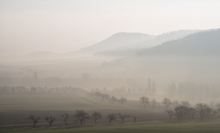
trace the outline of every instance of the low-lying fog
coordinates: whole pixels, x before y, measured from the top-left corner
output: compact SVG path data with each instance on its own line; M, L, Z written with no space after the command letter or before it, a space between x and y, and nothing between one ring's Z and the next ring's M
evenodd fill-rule
M57 53L44 51L25 54L25 53L15 56L3 58L0 63L0 89L4 104L10 103L13 99L20 96L19 100L22 100L23 96L22 93L36 92L52 98L59 97L63 100L76 97L76 95L71 96L72 92L67 91L68 96L62 95L66 92L64 88L77 88L86 93L90 93L97 92L120 98L125 98L131 100L137 100L143 96L153 99L160 100L167 97L173 100L177 100L195 102L216 103L220 102L219 96L220 92L219 88L220 84L219 81L220 77L219 70L220 65L219 54L220 51L219 42L220 29L213 30L197 31L188 30L178 31L156 36L152 36L136 33L117 33L98 43L75 52ZM58 92L62 94L55 96L47 92ZM121 43L127 44L129 39L129 48L124 45L117 45ZM144 48L143 45L154 44L154 46ZM138 48L136 47L139 43L142 47ZM56 104L56 99L54 99L52 103ZM45 101L51 101L51 99L45 99ZM30 103L35 100L28 100ZM13 93L13 97L9 94ZM130 50L134 47L133 51Z
M95 56L76 54L65 55L42 57L41 56L35 57L27 57L15 62L5 63L6 64L1 63L0 73L1 73L0 81L1 87L7 86L16 87L14 86L37 87L65 87L69 86L79 88L90 91L97 90L113 95L121 97L122 96L132 99L138 98L143 95L146 96L160 99L166 97L173 99L189 100L193 101L218 102L219 86L219 74L218 69L220 65L220 61L215 57L193 57L181 56L171 57L167 56L133 57L124 57L120 58L100 56ZM134 92L129 94L129 90Z

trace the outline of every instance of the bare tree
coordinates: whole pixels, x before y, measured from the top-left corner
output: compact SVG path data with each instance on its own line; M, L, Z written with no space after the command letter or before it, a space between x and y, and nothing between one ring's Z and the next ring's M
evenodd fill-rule
M164 108L169 109L172 104L171 100L167 98L164 98L162 102L162 104L166 107Z
M193 119L196 113L196 109L191 107L180 105L181 106L177 106L175 109L175 114L177 119L180 120L188 120Z
M116 114L109 114L108 116L107 114L108 123L111 124L114 120L118 119L117 118Z
M29 115L28 120L29 118L32 122L32 127L35 128L36 127L38 122L39 122L40 118L41 117L37 117L33 115Z
M172 120L175 115L175 112L172 110L167 110L167 115L168 113L169 120Z
M83 110L78 110L74 113L76 114L74 115L77 121L79 122L80 126L83 126L85 123L88 118L89 120L89 114Z
M119 100L120 103L123 104L127 102L127 99L123 97L122 96Z
M210 118L212 114L212 110L208 105L200 103L201 104L197 104L196 107L197 110L199 115L200 120L210 119L208 118Z
M69 114L65 113L60 116L64 119L63 120L66 127L68 124Z
M191 107L189 107L188 112L188 118L190 119L194 119L194 118L196 114L196 109Z
M182 106L177 106L175 109L175 114L178 120L185 120L187 118L188 114L187 115L188 109L188 107L181 105Z
M125 115L120 113L119 112L118 117L121 121L121 123L124 123L127 117L128 119L129 117L129 115Z
M97 125L97 121L102 118L102 114L99 112L94 112L95 113L92 113L91 117L93 120L95 125L96 123Z
M51 114L50 116L45 117L46 122L47 122L49 126L50 128L55 121L56 120L55 117L54 118Z
M150 101L149 103L149 98L144 96L142 97L140 97L140 101L144 106L145 108L148 104L149 106Z

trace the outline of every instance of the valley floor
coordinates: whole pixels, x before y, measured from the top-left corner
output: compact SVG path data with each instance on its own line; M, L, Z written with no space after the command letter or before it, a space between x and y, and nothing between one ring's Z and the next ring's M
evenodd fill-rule
M106 126L86 127L82 128L64 128L62 129L54 128L48 129L50 128L41 129L43 128L37 129L0 129L0 133L25 133L23 132L30 133L220 133L220 121L216 122L211 121L213 122L176 122L178 123L172 122L151 122L145 123L125 124Z

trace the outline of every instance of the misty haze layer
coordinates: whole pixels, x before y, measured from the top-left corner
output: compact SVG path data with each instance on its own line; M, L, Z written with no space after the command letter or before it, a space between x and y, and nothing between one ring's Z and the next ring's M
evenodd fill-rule
M144 95L154 98L170 97L174 99L180 99L184 100L189 99L196 102L203 100L207 102L211 102L218 99L219 75L218 69L220 65L218 51L220 50L218 46L220 41L218 37L220 32L218 28L217 30L194 31L178 31L156 36L151 36L138 33L118 33L99 43L74 53L64 54L40 53L30 54L15 62L6 62L1 65L1 81L2 86L9 86L46 87L63 87L72 86L78 88L82 88L86 90L92 91L97 89L119 97L123 96L134 99ZM114 51L119 53L123 48L124 54L114 54ZM128 88L135 91L132 93L127 93ZM135 48L140 42L141 48ZM130 52L131 47L135 47ZM118 50L116 46L120 47ZM154 89L152 91L152 84Z
M77 107L87 109L92 108L112 109L110 108L122 109L120 104L115 105L102 103L100 99L95 99L94 93L103 96L111 96L115 99L125 97L133 102L122 107L126 109L133 109L138 106L131 100L136 100L143 96L159 100L167 97L174 100L188 100L192 102L199 102L216 103L220 102L219 96L220 92L219 87L220 71L219 73L220 62L219 58L220 48L220 25L220 18L217 13L219 12L220 1L215 0L205 1L191 0L179 1L167 0L166 2L162 0L128 0L124 1L112 0L105 1L95 0L76 0L72 1L68 0L63 1L59 0L42 0L38 1L30 0L9 0L0 2L0 87L1 95L0 99L2 110L14 110L19 109L36 110L40 108L44 109L59 110L71 110L73 105Z

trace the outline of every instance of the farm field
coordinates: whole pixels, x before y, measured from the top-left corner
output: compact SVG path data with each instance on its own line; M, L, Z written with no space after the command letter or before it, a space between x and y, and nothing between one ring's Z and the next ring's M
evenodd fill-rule
M220 122L216 121L215 122L211 121L213 122L176 122L178 123L170 122L152 122L142 123L128 124L124 124L104 126L89 127L77 128L62 128L62 129L54 128L48 129L50 128L30 129L31 128L25 129L15 129L17 128L11 129L0 129L0 133L25 133L23 132L30 133L219 133L220 131Z

